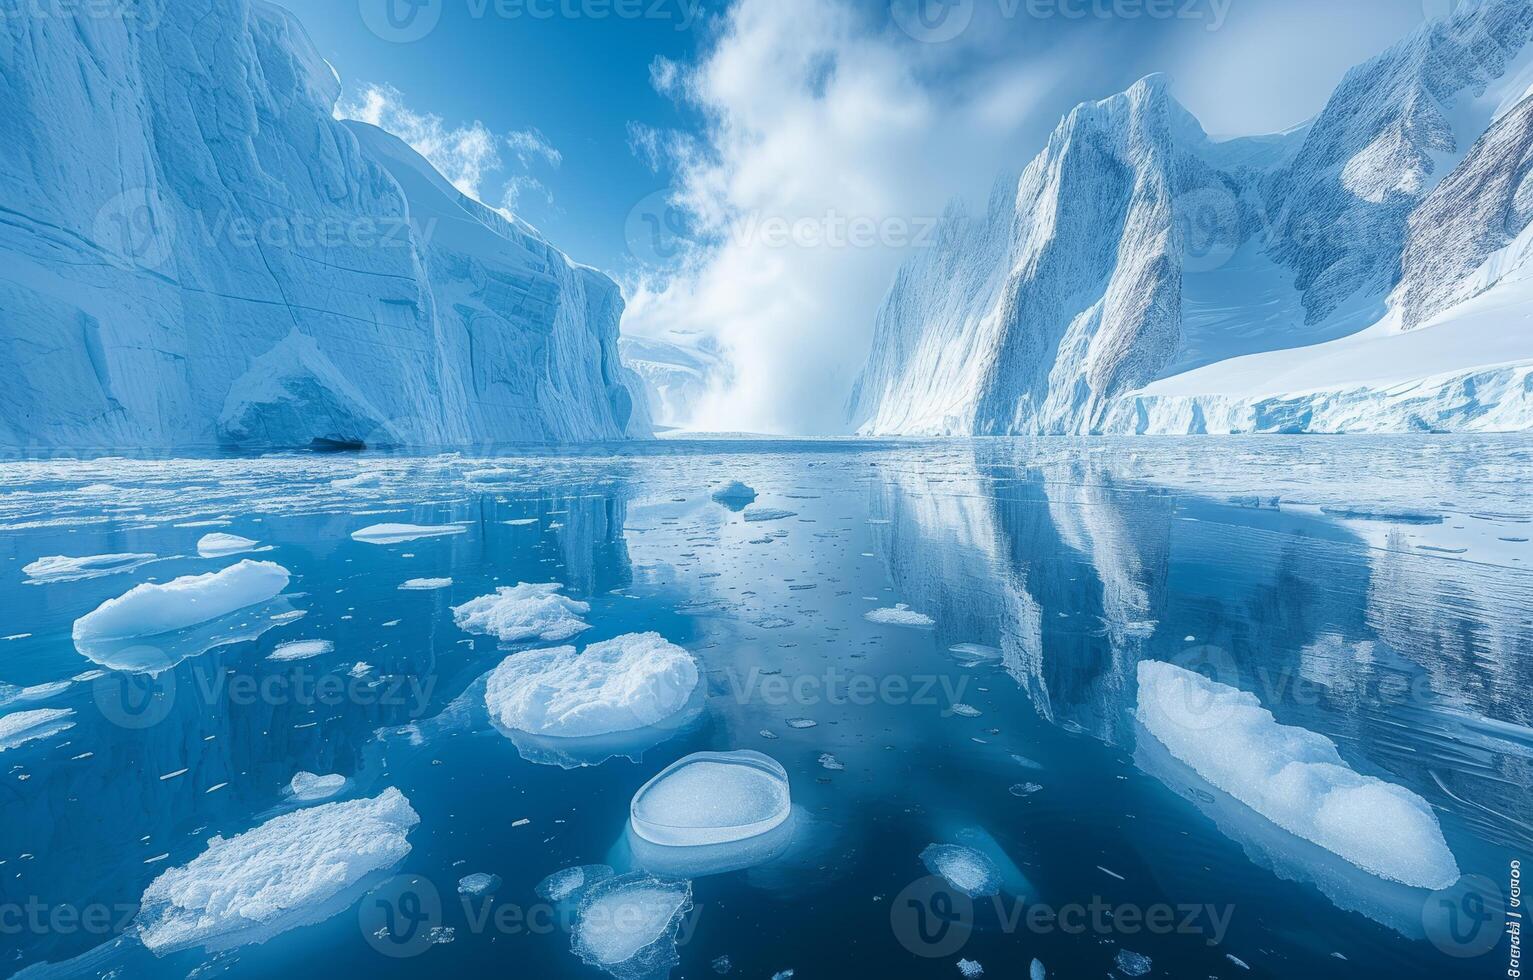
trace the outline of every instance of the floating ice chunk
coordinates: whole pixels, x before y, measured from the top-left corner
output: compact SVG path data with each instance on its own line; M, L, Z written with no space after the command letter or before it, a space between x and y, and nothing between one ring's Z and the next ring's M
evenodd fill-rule
M0 717L0 752L15 748L25 743L50 737L73 727L72 717L74 712L68 709L41 709L14 713Z
M982 965L976 961L966 959L962 959L958 962L957 967L962 976L971 980L979 977L984 974L984 969Z
M1254 696L1171 664L1146 661L1138 665L1138 720L1172 755L1215 786L1285 830L1310 841L1372 874L1410 886L1438 890L1451 886L1461 875L1429 803L1408 790L1347 768L1331 739L1301 728L1281 726Z
M562 586L556 583L540 584L523 583L513 587L502 587L494 594L479 597L453 609L455 622L464 631L495 636L503 642L516 642L537 639L546 642L560 642L590 628L581 617L589 613L590 605L561 595Z
M786 724L791 728L797 730L805 730L817 727L817 721L806 718L795 718L787 720Z
M570 647L519 654L506 659L488 678L485 701L493 718L502 726L535 735L568 738L584 738L631 731L659 724L684 709L699 681L698 667L691 654L654 633L627 635L587 647L583 654Z
M1031 961L1030 970L1030 980L1046 980L1047 974L1044 965L1041 961L1035 958Z
M653 843L668 846L701 846L741 841L764 834L782 825L791 813L791 797L787 772L778 762L758 752L744 750L726 753L700 752L678 761L654 777L635 794L631 804L631 826L636 835Z
M1152 968L1152 962L1149 957L1127 950L1119 950L1115 962L1118 970L1128 977L1137 977L1147 975Z
M748 504L756 499L758 495L755 489L739 481L728 481L715 487L711 494L711 499L720 503L742 505Z
M930 628L935 626L935 620L928 616L911 610L906 604L899 604L894 607L871 610L865 614L865 619L876 624L920 628Z
M264 941L294 926L310 924L336 911L329 904L372 874L393 866L410 852L407 834L420 820L405 797L392 787L376 798L327 804L281 815L233 838L212 837L203 853L186 865L166 871L147 886L137 920L142 943L156 955L196 946L219 948Z
M723 955L712 961L711 966L715 973L722 975L727 975L733 971L733 964L731 958L727 955Z
M845 765L838 760L835 755L828 753L823 753L818 760L819 764L825 769L829 771L845 771Z
M213 620L249 606L264 602L278 595L289 584L290 572L278 564L246 560L220 571L203 575L181 577L165 584L142 584L117 598L109 600L74 623L73 636L75 640L112 640L169 633Z
M597 967L622 980L666 976L679 962L676 937L683 920L692 907L690 882L667 881L638 872L600 881L589 889L582 901L572 935L572 950L587 964Z
M925 849L920 856L928 871L943 878L950 886L971 898L992 896L998 894L1001 888L1000 871L989 857L976 849L960 845L944 844L932 844Z
M743 513L744 520L751 523L772 522L797 516L796 512L776 508L753 506L747 508Z
M436 537L459 535L467 532L467 528L460 525L448 525L428 526L386 523L368 527L353 533L352 538L359 542L381 545L395 544Z
M344 776L338 774L318 775L305 771L299 771L292 779L289 786L290 796L296 801L308 803L329 799L337 795L345 788L347 780Z
M28 584L46 584L75 582L128 572L157 559L155 554L126 553L80 557L58 556L43 557L25 566L22 572L28 577Z
M450 588L455 583L451 577L445 578L422 578L409 580L400 585L399 589L405 591L436 591Z
M976 718L981 716L982 712L978 709L970 705L963 703L954 703L950 708L951 713L955 715L967 718Z
M1003 652L998 648L972 643L961 643L948 648L954 654L963 660L979 662L999 661L1003 659Z
M458 892L462 895L478 898L491 894L500 888L502 881L498 876L484 873L477 873L463 877L458 884Z
M535 893L545 900L557 904L579 897L584 891L596 883L613 877L615 873L611 867L604 865L587 865L569 868L551 874L535 887Z
M204 558L215 558L231 556L235 554L267 549L262 549L258 541L226 533L211 533L201 538L197 545L198 555Z
M286 662L304 660L331 653L334 649L333 642L325 640L306 640L282 643L269 655L268 659L273 661Z
M11 685L0 683L0 707L6 707L13 704L38 702L48 699L69 689L72 685L73 681L59 681L21 688Z

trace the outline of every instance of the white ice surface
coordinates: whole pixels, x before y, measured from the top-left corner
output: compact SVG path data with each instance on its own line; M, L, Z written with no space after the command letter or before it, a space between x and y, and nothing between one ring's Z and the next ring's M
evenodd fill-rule
M198 555L204 558L216 558L254 551L262 549L259 542L239 536L225 533L211 533L201 538L197 545Z
M865 619L876 624L920 628L928 628L935 625L935 621L929 616L912 610L905 604L899 604L894 607L871 610L865 614Z
M143 584L116 598L108 601L76 621L72 628L75 640L108 640L157 635L191 627L273 598L288 586L291 574L279 564L246 560L217 572L178 578L166 584Z
M64 583L92 579L127 572L156 559L156 554L127 553L78 557L62 556L52 556L40 558L24 567L22 571L31 584Z
M279 644L268 658L269 660L287 662L304 660L330 653L334 650L333 642L325 640L301 640Z
M0 752L12 749L28 742L50 737L71 728L74 711L67 709L37 709L0 716Z
M690 882L674 882L636 873L608 879L594 884L583 898L572 936L572 949L585 962L623 980L666 975L677 962L676 937L683 917L692 908Z
M792 806L788 777L780 764L758 752L745 751L729 753L699 753L673 764L639 790L631 804L631 823L636 834L654 843L669 846L697 846L727 843L760 835L785 822Z
M319 775L305 771L300 771L294 775L289 786L290 796L296 801L308 803L329 799L340 793L345 787L347 781L344 776L337 774Z
M971 898L994 896L1001 890L1001 872L986 855L976 849L961 845L945 844L932 844L921 853L921 860L932 874L942 877L950 886Z
M556 583L538 584L522 583L514 587L502 587L493 594L479 597L453 609L456 625L467 632L491 635L506 643L534 640L558 643L590 628L581 618L590 612L589 604L561 595L562 586Z

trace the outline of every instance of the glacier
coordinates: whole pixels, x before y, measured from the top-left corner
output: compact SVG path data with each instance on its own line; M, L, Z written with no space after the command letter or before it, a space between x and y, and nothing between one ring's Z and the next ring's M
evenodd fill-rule
M1073 110L1017 180L1000 180L982 214L955 202L945 214L935 242L903 266L878 313L872 351L847 405L852 424L865 435L1189 434L1277 432L1518 431L1533 429L1533 338L1528 311L1533 215L1533 9L1519 0L1471 0L1348 73L1318 117L1286 133L1215 141L1174 97L1166 77L1152 75L1121 94Z
M571 261L531 227L461 194L406 144L379 129L333 118L341 83L290 12L262 0L142 0L132 17L98 17L85 5L69 5L52 17L6 17L0 36L4 96L0 104L0 241L0 355L10 375L0 394L0 447L178 449L472 445L648 437L648 405L617 350L622 294L610 277Z

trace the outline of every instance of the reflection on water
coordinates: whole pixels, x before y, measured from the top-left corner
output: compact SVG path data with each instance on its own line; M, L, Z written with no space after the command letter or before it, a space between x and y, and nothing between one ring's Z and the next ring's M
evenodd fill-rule
M1501 922L1445 921L1440 898L1385 883L1273 825L1199 779L1135 726L1137 664L1146 659L1219 663L1280 720L1335 740L1349 767L1407 788L1431 803L1467 881L1500 890L1533 839L1527 819L1533 740L1526 690L1533 667L1533 448L1516 439L1020 441L900 444L679 443L497 458L277 456L247 459L0 462L0 710L73 709L74 727L0 753L0 909L32 909L7 939L8 972L51 961L71 972L180 976L206 962L240 975L502 969L508 955L530 976L596 976L570 954L563 926L536 930L455 901L457 880L472 872L499 875L498 906L533 907L533 886L554 870L594 862L694 878L696 920L682 934L678 975L701 976L724 954L739 974L952 976L959 957L980 961L990 975L1024 975L1035 957L1055 976L1105 976L1120 949L1151 956L1157 976L1490 976L1506 969ZM153 957L122 933L146 884L206 845L294 807L284 791L297 771L347 776L350 798L397 786L421 815L403 871L435 893L436 939L395 958L365 926L365 903L255 946ZM707 677L695 705L663 729L580 747L496 730L483 707L483 677L513 649L455 628L449 607L508 584L555 581L592 606L585 643L652 629L694 652ZM738 854L647 855L621 832L634 790L689 752L764 751L788 769L796 810L785 831ZM278 607L108 651L75 649L72 621L136 584L215 570L230 562L189 557L210 530L253 538L295 575ZM902 920L901 901L927 874L918 856L932 842L974 846L1006 873L1003 901L974 903L959 946L929 943ZM31 585L21 568L45 556L137 555L121 573ZM379 523L465 524L468 534L380 547L351 541L353 530ZM710 499L711 487L738 478L791 517L756 522ZM1100 901L1113 914L1075 934L1018 913L1015 900L1057 909ZM1169 934L1131 927L1123 909L1210 909ZM867 622L865 612L902 603L936 621L929 631ZM333 653L287 664L266 659L280 642L331 640ZM450 589L401 593L403 581L451 577ZM105 910L88 928L58 910Z

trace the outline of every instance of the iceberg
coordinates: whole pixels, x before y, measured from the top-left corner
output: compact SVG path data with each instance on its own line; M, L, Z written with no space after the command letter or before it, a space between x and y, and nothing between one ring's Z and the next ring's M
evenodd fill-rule
M25 566L22 571L30 584L47 584L75 582L128 572L157 559L155 554L126 553L79 557L59 556L43 557Z
M335 912L334 900L350 896L373 875L394 866L411 851L407 836L420 819L400 791L390 787L376 798L328 804L280 815L234 838L212 837L204 851L187 865L164 872L145 889L136 922L143 945L158 955L197 946L218 949L265 941L290 928L322 920Z
M293 776L289 786L289 795L295 801L309 803L329 799L341 793L347 782L346 777L338 774L318 775L305 771L300 771Z
M459 535L467 533L467 528L460 525L427 526L385 523L371 526L352 533L352 537L355 541L379 545L386 545L404 543L428 538Z
M479 597L453 609L454 619L459 628L469 632L495 636L504 643L538 640L545 642L561 642L591 627L580 618L590 612L590 605L561 595L562 586L556 583L540 584L523 583L513 587L502 587L493 594Z
M602 880L589 888L582 900L572 935L572 949L584 962L622 980L664 977L678 964L677 937L683 919L692 907L691 882L667 881L639 872Z
M966 846L947 844L932 844L923 851L920 858L931 874L941 877L953 888L970 898L989 897L998 894L1001 889L1001 872L984 853Z
M76 641L116 640L169 633L214 620L241 609L272 599L286 588L290 580L289 571L276 563L245 561L217 572L178 578L166 584L142 584L117 598L109 600L74 623L73 636Z
M492 720L505 728L544 737L587 738L640 730L662 723L685 708L699 682L699 670L691 654L655 633L628 635L587 647L583 654L570 647L516 654L506 659L488 678L485 697Z
M1372 874L1413 887L1440 890L1453 886L1461 874L1429 803L1410 791L1348 768L1331 739L1301 728L1280 725L1254 696L1171 664L1146 661L1138 665L1138 721L1175 757L1208 782L1288 832L1312 842Z
M200 558L220 558L253 551L263 550L258 542L244 537L223 533L211 533L198 540L197 549Z
M758 494L753 488L739 481L728 481L715 487L710 496L712 500L734 510L743 510L757 499Z
M10 750L26 743L50 737L73 727L73 711L68 709L40 709L18 712L0 717L0 752Z
M690 755L662 771L637 791L630 805L630 822L635 835L653 844L675 847L714 845L746 840L768 833L787 821L791 811L791 796L787 772L776 760L757 752L744 750L724 753L707 752Z

